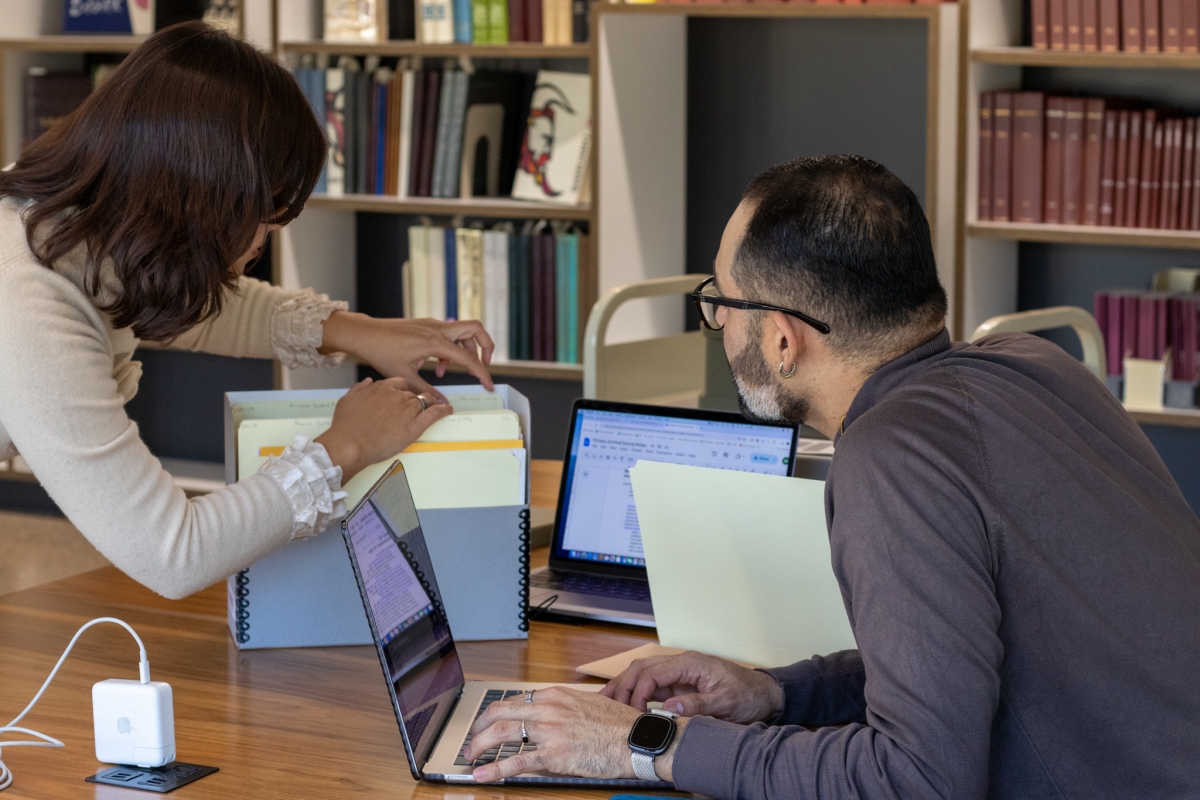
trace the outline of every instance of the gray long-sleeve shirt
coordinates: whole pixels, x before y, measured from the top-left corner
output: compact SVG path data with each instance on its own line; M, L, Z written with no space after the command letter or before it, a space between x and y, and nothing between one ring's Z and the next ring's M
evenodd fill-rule
M721 798L1200 798L1200 524L1151 444L1125 411L1087 370L1055 345L1030 335L996 335L974 345L952 344L945 332L871 375L851 405L827 480L826 507L833 564L859 648L771 671L785 689L786 705L775 725L739 726L702 717L692 719L679 744L673 768L677 788Z

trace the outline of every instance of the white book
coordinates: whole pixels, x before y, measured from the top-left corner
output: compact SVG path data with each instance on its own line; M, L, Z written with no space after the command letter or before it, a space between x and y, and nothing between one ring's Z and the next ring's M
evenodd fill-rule
M421 26L421 42L431 44L444 44L453 43L454 39L453 20L453 12L450 0L420 0Z
M427 318L431 316L429 282L430 276L428 227L421 225L413 225L408 228L409 250L409 269L411 289L411 303L406 292L405 302L409 309L404 316L411 318Z
M446 321L446 271L445 248L445 229L440 227L427 227L428 245L428 258L429 318Z
M493 356L494 360L505 361L509 360L509 291L509 256L508 252L509 234L505 231L487 231L483 233L484 245L484 310L483 321L485 328L491 336L496 346Z
M326 110L325 131L328 144L326 193L330 196L342 196L344 191L345 147L345 105L346 101L345 86L345 71L339 67L326 70L326 93L325 106Z
M481 320L483 316L483 265L482 260L483 232L475 229L459 228L456 232L456 251L458 314L459 319Z
M324 40L340 42L364 42L375 43L386 38L386 20L380 16L386 12L386 0L325 0L324 29Z
M591 81L587 74L539 71L529 113L526 135L512 194L513 198L571 205L578 205L588 170L591 142Z
M399 164L398 197L405 198L409 196L410 171L411 158L414 80L414 71L406 68L401 74L401 111L399 141Z

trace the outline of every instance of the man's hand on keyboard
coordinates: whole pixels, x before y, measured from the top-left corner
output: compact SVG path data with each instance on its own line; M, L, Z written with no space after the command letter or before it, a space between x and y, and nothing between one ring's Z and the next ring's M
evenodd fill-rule
M474 723L466 757L472 759L507 742L520 742L522 720L530 742L536 744L536 750L522 752L507 759L477 767L472 774L478 782L492 782L515 775L543 770L560 774L597 778L636 778L627 741L629 733L640 712L626 705L590 692L582 692L564 687L537 689L532 703L526 703L524 695L490 705ZM660 777L669 779L669 756L673 755L673 749L657 759L656 768Z

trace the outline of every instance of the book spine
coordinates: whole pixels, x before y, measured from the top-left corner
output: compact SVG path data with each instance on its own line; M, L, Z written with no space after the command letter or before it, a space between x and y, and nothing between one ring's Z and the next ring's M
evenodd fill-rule
M566 271L567 289L565 294L566 302L568 306L566 315L567 323L566 356L564 360L569 363L580 363L578 344L580 339L579 320L580 295L579 286L579 261L580 239L578 233L570 233L566 235L567 241L567 264Z
M430 70L427 75L427 82L425 98L424 128L422 132L422 148L419 161L420 177L418 197L432 197L434 161L437 147L443 76L439 70Z
M1142 359L1156 359L1155 348L1157 322L1156 317L1156 307L1154 298L1143 295L1139 295L1136 299L1137 304L1136 357Z
M1153 357L1160 360L1166 351L1168 326L1168 305L1165 296L1158 295L1153 297L1155 321L1155 328Z
M1143 43L1142 36L1142 0L1121 0L1121 50L1128 52L1141 52Z
M356 74L357 106L356 132L357 138L357 192L362 193L371 193L370 183L372 164L372 153L375 140L372 115L373 85L370 73L360 72Z
M366 177L364 189L367 194L377 194L379 189L376 183L378 172L378 154L379 140L378 127L381 116L377 88L373 80L368 77L366 81L367 94L366 113L368 128L366 135L367 144L366 151L367 155L365 167Z
M1012 118L1013 92L998 92L994 95L993 118L993 146L992 217L994 221L1007 222L1011 221L1010 200L1011 196L1012 130Z
M573 0L555 0L558 7L557 17L558 27L557 40L559 44L567 45L573 42L574 16Z
M1125 213L1127 198L1127 164L1130 112L1126 110L1120 110L1117 115L1116 154L1116 165L1114 179L1113 224L1116 228L1126 226Z
M1083 224L1095 226L1100 224L1100 209L1105 103L1104 99L1088 99L1085 103L1084 147Z
M1012 159L1012 182L1011 215L1016 222L1031 223L1041 223L1043 218L1043 198L1044 94L1037 92L1019 92L1014 95Z
M525 0L525 26L526 40L530 42L543 42L543 4L544 0Z
M326 71L326 132L329 143L326 168L327 182L327 193L332 196L340 196L344 194L345 150L345 72L340 69L331 69Z
M1142 12L1143 16L1142 23L1143 27L1142 42L1143 52L1159 52L1161 48L1161 9L1158 0L1142 0Z
M1067 50L1067 29L1066 12L1067 0L1048 0L1049 34L1050 50Z
M1066 0L1066 49L1070 51L1082 51L1082 14L1083 0Z
M427 318L431 316L429 308L429 270L428 247L428 229L420 225L413 225L408 228L408 234L411 298L408 302L412 318Z
M978 198L977 216L980 221L991 221L992 170L993 146L993 120L992 115L993 93L985 92L980 96L979 127Z
M1181 25L1182 29L1181 46L1182 52L1194 54L1200 51L1200 38L1198 38L1198 27L1200 27L1200 0L1181 0Z
M1162 51L1168 53L1182 53L1183 30L1182 9L1182 0L1162 0L1161 8L1162 18Z
M488 25L491 42L495 44L504 44L509 42L510 34L507 0L487 0L488 10Z
M1141 160L1144 143L1142 131L1148 115L1154 112L1130 111L1127 165L1127 199L1124 223L1125 227L1137 227L1140 209L1141 189Z
M426 102L425 98L428 82L427 70L422 69L413 71L413 94L411 115L409 150L409 165L407 195L411 197L420 197L420 166L423 144L424 119Z
M557 336L556 257L556 245L555 236L547 230L540 239L543 250L543 330L542 355L544 360L555 360L556 356L555 348Z
M445 322L447 301L446 288L446 256L445 229L438 227L426 227L428 242L428 268L429 313L430 317Z
M1065 123L1065 99L1060 97L1051 97L1046 99L1045 124L1044 184L1043 196L1044 200L1043 222L1060 224L1063 220L1063 143Z
M1099 0L1099 40L1101 52L1115 52L1120 50L1120 0Z
M1107 227L1114 226L1115 204L1115 195L1116 155L1118 111L1110 109L1105 111L1101 167L1099 225Z
M1184 230L1190 229L1190 225L1192 206L1193 175L1195 151L1195 134L1197 118L1189 118L1184 122L1180 176L1180 207L1178 227Z
M492 44L492 28L490 22L490 0L469 0L472 16L471 29L472 43L479 44Z
M568 261L566 233L554 235L555 253L555 344L554 353L556 362L568 362L568 347L567 343L568 329L568 323L567 316L569 307L567 297L569 286L567 275Z
M1163 228L1175 230L1180 228L1179 221L1181 178L1183 151L1183 131L1184 123L1182 119L1176 119L1171 121L1170 140L1170 165L1167 171L1170 185L1168 193L1166 219Z
M1150 227L1153 216L1153 189L1157 177L1154 159L1154 142L1155 132L1159 125L1155 111L1149 109L1143 113L1142 134L1138 192L1139 196L1138 205L1137 227Z
M1030 0L1031 12L1031 26L1032 46L1036 49L1049 49L1049 15L1048 0Z
M1184 337L1183 357L1181 359L1181 379L1191 382L1195 382L1197 378L1197 360L1198 356L1197 327L1197 304L1194 297L1181 298Z
M463 71L452 72L453 79L452 84L453 92L450 110L450 118L447 134L447 156L444 163L444 172L442 181L443 197L450 198L458 197L460 193L460 180L462 156L462 148L467 97L469 89L469 74Z
M557 44L556 0L540 0L542 7L542 41L546 44Z
M443 245L445 254L443 279L445 287L445 320L452 321L459 319L458 275L458 266L459 254L457 248L457 230L449 227L443 230Z
M530 359L539 361L546 360L543 351L543 343L545 334L544 327L544 253L541 242L543 236L540 232L530 235L531 286L530 291L531 302L529 307L530 325Z
M526 27L526 0L508 0L508 20L509 30L508 37L510 42L523 42L527 40Z
M412 148L417 81L413 70L405 70L398 78L400 82L400 106L399 139L397 193L399 197L409 197L410 191Z
M1190 209L1190 224L1185 227L1190 230L1200 230L1200 120L1197 120L1194 125L1195 133L1193 144L1192 179Z
M1106 297L1108 308L1106 327L1102 330L1105 336L1107 369L1107 375L1120 376L1123 371L1122 363L1123 355L1121 340L1123 327L1122 318L1123 305L1121 296L1109 293Z
M1082 12L1081 16L1082 34L1082 50L1090 52L1095 52L1099 50L1099 15L1098 0L1082 0Z
M515 233L509 235L508 260L508 350L509 359L522 359L520 341L520 329L521 315L520 300L521 248L521 234Z
M1122 361L1126 358L1137 357L1138 326L1138 314L1139 310L1138 297L1131 293L1121 295L1122 308L1121 315L1121 322L1122 328L1120 350Z
M590 41L590 8L591 0L572 0L572 42L577 43L586 43Z
M1066 100L1062 159L1063 163L1063 191L1062 199L1064 224L1082 224L1083 187L1085 102L1083 99L1070 98Z

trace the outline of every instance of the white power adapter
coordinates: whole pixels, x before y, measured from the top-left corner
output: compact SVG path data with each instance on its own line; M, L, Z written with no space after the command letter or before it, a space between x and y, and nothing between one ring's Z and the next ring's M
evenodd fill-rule
M175 744L172 689L168 683L154 681L145 683L132 680L108 679L95 684L92 689L96 758L102 762L143 767L159 767L175 760Z

